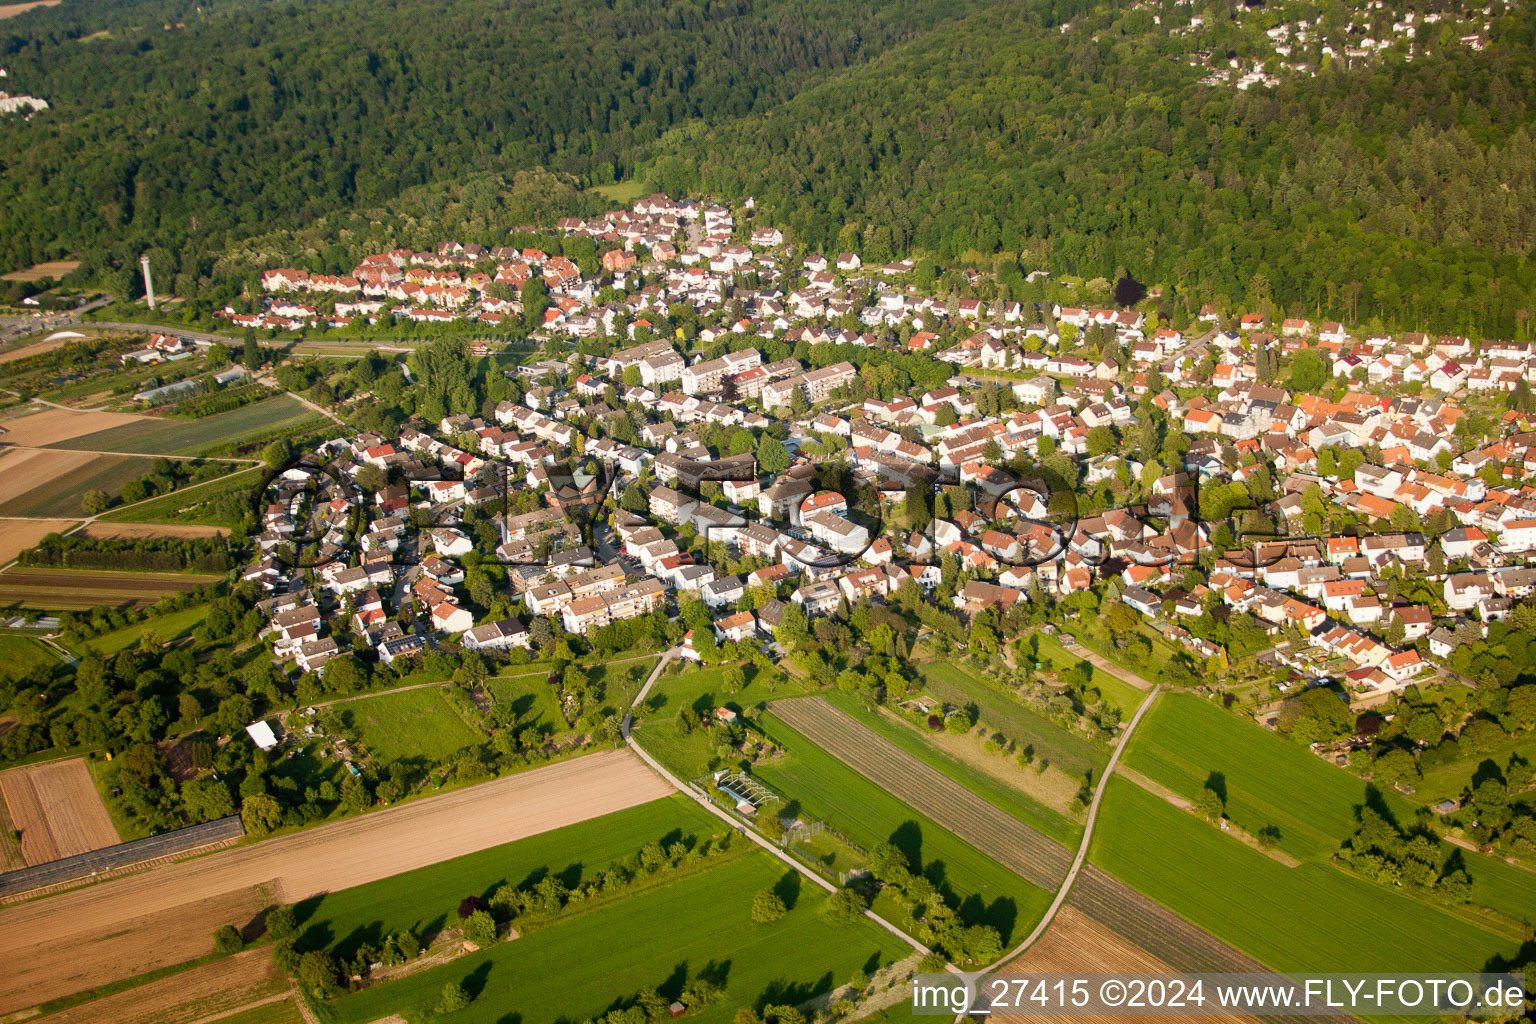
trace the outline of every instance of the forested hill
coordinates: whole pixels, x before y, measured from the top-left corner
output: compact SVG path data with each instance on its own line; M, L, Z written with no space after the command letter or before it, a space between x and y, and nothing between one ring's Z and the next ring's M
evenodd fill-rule
M1024 251L1027 264L1109 279L1123 266L1140 280L1183 286L1199 302L1223 295L1249 305L1270 294L1280 305L1362 323L1378 313L1386 324L1509 337L1530 329L1524 311L1536 312L1536 270L1529 259L1536 236L1536 85L1529 14L1502 17L1483 53L1450 42L1410 61L1389 57L1349 69L1326 61L1315 77L1288 75L1272 90L1206 86L1188 58L1196 43L1154 28L1152 17L1190 19L1171 4L1097 8L1063 30L1055 11L1031 3L988 9L806 92L773 111L679 139L652 169L652 182L668 189L752 194L802 241L830 250L861 249L866 259L882 260L913 247L952 257L971 251ZM1255 50L1251 37L1233 26L1228 5L1201 5L1209 26L1202 41L1240 57Z
M488 243L510 226L612 205L584 188L630 177L674 193L753 194L800 242L880 259L909 254L983 262L999 251L1060 274L1113 277L1122 268L1193 306L1220 299L1249 307L1267 298L1303 314L1486 336L1529 337L1536 304L1535 18L1493 0L1489 16L1459 0L1240 0L443 0L207 0L67 0L0 24L7 90L45 97L53 108L28 120L0 120L0 269L73 253L86 260L79 274L134 295L133 263L147 249L168 289L217 299L295 244L338 265L365 239L429 245L441 231ZM1288 24L1307 28L1282 61L1271 33ZM1228 64L1266 79L1243 92ZM1415 39L1392 22L1417 16Z
M0 64L9 70L8 90L46 97L53 109L25 123L13 118L0 124L0 265L11 267L68 252L135 262L139 251L153 248L156 266L174 267L167 285L183 293L209 274L228 241L301 224L334 210L385 205L405 189L542 166L600 184L628 175L645 144L679 123L718 123L774 108L803 86L918 36L969 7L955 0L509 0L206 0L201 2L68 0L0 24Z

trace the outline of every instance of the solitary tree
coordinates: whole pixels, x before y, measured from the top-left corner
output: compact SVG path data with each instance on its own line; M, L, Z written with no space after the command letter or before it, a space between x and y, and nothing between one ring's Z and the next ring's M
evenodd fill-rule
M1220 819L1224 813L1224 802L1216 791L1208 787L1202 789L1195 802L1195 812L1204 819L1214 822Z
M468 994L460 982L448 982L443 988L440 999L435 1009L435 1013L444 1014L455 1012L469 1005L470 1001Z

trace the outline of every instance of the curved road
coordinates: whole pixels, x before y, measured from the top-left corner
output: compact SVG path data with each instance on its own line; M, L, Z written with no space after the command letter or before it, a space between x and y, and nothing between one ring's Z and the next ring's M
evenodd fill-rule
M1134 730L1161 691L1161 685L1156 685L1142 702L1116 745L1095 789L1087 815L1084 833L1075 857L1055 897L1036 927L1019 945L999 959L994 966L1016 958L1024 953L1045 931L1068 896L1070 889L1085 861L1100 805L1109 780Z

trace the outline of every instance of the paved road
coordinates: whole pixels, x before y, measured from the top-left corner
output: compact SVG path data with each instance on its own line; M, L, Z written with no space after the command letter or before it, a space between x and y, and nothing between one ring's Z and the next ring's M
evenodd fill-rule
M1154 688L1143 701L1123 732L1097 784L1088 812L1084 833L1074 860L1052 902L1035 928L1020 944L997 961L999 965L1022 955L1046 930L1065 901L1085 861L1092 837L1097 815L1108 783L1133 732L1160 692L1160 686Z

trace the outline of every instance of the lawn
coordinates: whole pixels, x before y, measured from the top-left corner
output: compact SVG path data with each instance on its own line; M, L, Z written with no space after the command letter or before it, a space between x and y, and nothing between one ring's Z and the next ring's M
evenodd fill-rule
M1111 779L1092 844L1090 859L1108 872L1207 931L1279 971L1395 971L1411 970L1481 971L1492 957L1514 955L1518 944L1384 886L1360 880L1320 863L1288 868L1123 779Z
M361 943L380 941L385 935L410 930L424 939L445 925L461 899L471 895L487 898L503 884L520 884L537 872L549 871L572 887L595 871L602 871L653 841L673 841L691 835L701 840L724 830L725 825L684 796L674 795L507 844L462 856L364 885L318 896L295 907L301 925L298 945L301 949L328 948L349 959Z
M485 737L468 725L448 703L440 687L426 687L413 690L388 692L347 702L330 709L346 727L356 731L363 746L378 764L418 761L427 764L440 763L481 742Z
M513 728L516 732L529 727L539 727L551 735L559 735L569 731L570 727L561 713L556 688L546 683L547 673L542 671L515 678L492 678L487 681L486 689L497 703L509 703L515 715Z
M590 1019L632 1000L641 988L653 987L673 999L686 981L703 974L723 982L725 992L719 1001L688 1019L706 1024L729 1021L739 1006L802 1002L845 982L856 970L872 971L907 954L907 946L865 921L834 925L817 912L827 897L820 889L800 884L789 914L771 925L752 924L747 912L756 891L783 886L785 867L765 854L753 851L731 856L709 869L561 919L515 941L501 943L434 969L340 999L328 1009L338 1024L360 1024L399 1012L411 1021L428 1020L446 982L461 981L475 1000L453 1019L468 1024L515 1020L525 1024ZM575 852L600 867L590 844L606 833L577 826L550 834L548 842L557 862ZM516 866L495 877L516 878L548 862L518 857L517 844L501 850ZM670 800L637 809L664 808L678 821L677 802ZM644 842L657 836L654 827L625 838Z
M63 665L58 653L34 637L12 633L0 633L0 658L10 673L22 674L40 666L51 670Z
M1356 809L1365 803L1368 785L1347 772L1329 765L1300 746L1194 695L1166 692L1144 718L1124 756L1124 763L1188 798L1194 799L1209 780L1226 794L1227 813L1234 823L1253 834L1271 823L1280 829L1280 848L1304 860L1328 859L1357 827ZM1404 825L1414 820L1414 808L1394 791L1381 794L1389 811Z
M137 645L143 635L152 630L164 643L188 635L199 626L210 610L206 604L192 607L149 618L121 629L105 633L86 641L85 645L104 655L111 656L124 649Z
M112 510L99 518L104 522L143 523L160 523L233 526L238 521L230 502L225 501L226 496L237 492L245 494L261 480L263 471L259 468L251 468L211 481L178 490L132 506Z
M850 694L834 693L827 696L828 701L898 747L1026 824L1066 845L1075 846L1082 829L1060 813L1021 789L993 775L988 774L940 749L919 729L870 708L862 699ZM1032 779L1036 777L1030 769L1022 769L1021 773ZM980 754L980 742L970 738L975 744ZM991 755L1000 762L1005 755Z
M278 395L230 411L197 419L166 418L127 424L59 442L50 447L80 450L112 451L148 455L199 455L232 441L243 440L276 427L289 425L314 415L287 395Z
M673 773L684 779L697 778L711 770L719 733L699 728L685 736L678 733L673 723L680 709L691 708L702 713L716 707L728 707L739 712L764 706L768 701L807 692L807 688L794 678L747 668L745 685L738 693L728 694L723 691L723 667L705 669L689 666L681 674L664 676L657 681L647 698L645 711L640 715L642 727L636 735L648 751Z
M867 849L889 840L942 891L966 906L969 919L997 927L1006 945L1039 919L1050 896L922 815L895 796L859 774L768 712L759 718L766 732L787 751L781 757L754 765L753 774L790 801L790 808L822 821ZM896 909L879 906L875 909L895 915ZM909 923L891 916L898 927Z
M933 662L919 666L922 686L930 695L952 704L974 704L978 707L980 725L1000 732L1019 746L1033 745L1037 757L1047 758L1052 764L1081 780L1091 769L1096 773L1107 761L1108 755L1085 738L1057 725L1023 705L1018 700L977 676L970 668L949 662Z
M648 190L644 182L633 180L627 180L611 184L591 187L591 190L616 206L627 207L636 200L646 195Z
M1494 762L1509 778L1509 765L1513 758L1536 764L1536 733L1527 731L1519 737L1506 737L1504 741L1485 754L1469 753L1450 762L1431 766L1423 772L1422 778L1413 784L1415 789L1414 800L1429 806L1446 799L1456 799L1471 787L1471 781L1479 766L1486 762Z
M1098 690L1109 703L1121 709L1127 719L1134 713L1146 696L1146 692L1095 666L1090 663L1091 675L1090 685ZM1055 637L1042 633L1036 633L1038 640L1038 656L1050 671L1061 672L1085 661L1081 654L1067 650Z

